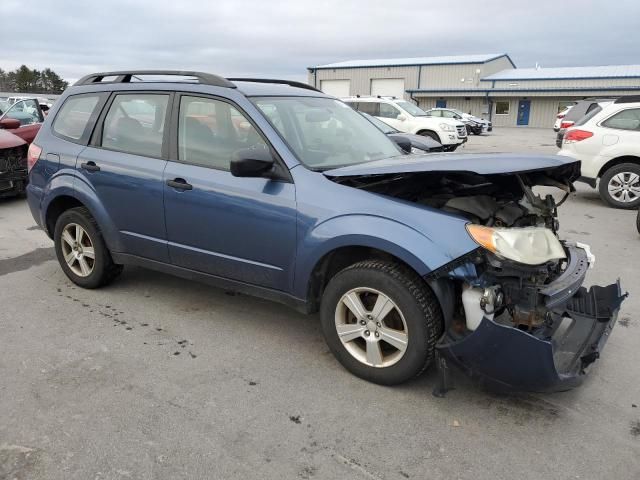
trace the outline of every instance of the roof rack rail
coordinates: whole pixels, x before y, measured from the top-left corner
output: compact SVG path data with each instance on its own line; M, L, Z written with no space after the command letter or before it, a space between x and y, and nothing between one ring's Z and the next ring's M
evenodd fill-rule
M318 92L322 91L306 83L296 81L288 80L275 79L257 78L228 78L227 80L234 82L254 82L258 83L281 84L285 84L294 87L306 89Z
M634 103L640 103L640 95L626 95L628 96L624 96L620 97L614 101L615 104Z
M237 88L234 84L228 80L220 76L207 73L191 71L155 70L137 70L135 71L114 71L89 74L77 81L74 86L86 85L104 83L130 83L133 78L138 76L151 75L194 77L200 84L230 88ZM103 82L104 77L115 77L115 79L109 81Z

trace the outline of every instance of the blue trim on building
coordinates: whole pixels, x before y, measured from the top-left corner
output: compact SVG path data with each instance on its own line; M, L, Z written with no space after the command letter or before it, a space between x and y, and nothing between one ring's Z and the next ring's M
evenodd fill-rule
M586 87L564 88L532 89L517 89L513 88L509 89L496 89L492 88L488 89L410 89L405 91L410 94L419 93L438 93L436 94L450 93L507 93L511 92L516 93L527 93L550 92L574 92L597 91L615 91L636 90L640 90L640 86L624 86L620 87Z
M533 78L492 78L492 75L482 78L481 81L490 81L494 82L499 81L541 81L564 80L596 80L600 79L603 80L626 79L640 79L640 75L616 76L592 76L570 77L555 77Z

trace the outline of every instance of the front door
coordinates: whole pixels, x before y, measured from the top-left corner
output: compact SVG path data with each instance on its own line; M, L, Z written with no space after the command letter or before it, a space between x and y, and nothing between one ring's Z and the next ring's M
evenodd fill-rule
M86 182L96 191L102 205L117 231L112 233L117 236L119 245L112 246L116 251L167 263L169 263L163 204L163 174L167 161L163 158L167 149L164 132L170 95L154 93L121 93L113 97L97 126L90 146L81 152L76 163L80 181Z
M29 144L33 141L39 130L44 119L44 117L38 102L36 99L29 99L25 100L19 100L4 111L0 107L0 119L7 118L18 120L21 125L15 129L8 129L8 131L16 135Z
M518 108L517 125L521 126L525 126L529 124L530 100L520 100Z
M295 255L296 228L295 184L264 178L238 178L230 174L230 161L236 151L247 148L268 148L265 141L256 129L238 109L223 99L185 95L180 98L179 105L177 143L176 161L170 161L165 171L165 214L171 262L178 266L255 285L281 290L287 289Z

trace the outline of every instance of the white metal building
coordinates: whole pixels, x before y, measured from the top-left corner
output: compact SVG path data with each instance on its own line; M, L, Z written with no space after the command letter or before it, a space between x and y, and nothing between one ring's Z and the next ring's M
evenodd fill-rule
M559 111L576 100L594 96L603 97L636 94L640 91L640 65L518 69L507 54L476 55L347 61L309 68L309 83L329 94L339 97L358 95L374 95L404 97L412 100L425 109L438 106L455 108L492 120L495 126L518 126L551 127Z

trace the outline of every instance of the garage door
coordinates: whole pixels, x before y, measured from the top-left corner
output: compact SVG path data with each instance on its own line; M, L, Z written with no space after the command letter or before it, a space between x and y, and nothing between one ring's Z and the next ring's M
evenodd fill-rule
M404 83L404 79L371 79L371 95L376 96L394 96L398 98L403 98L405 91Z
M346 97L350 96L350 80L321 80L321 90L325 93L339 98Z

